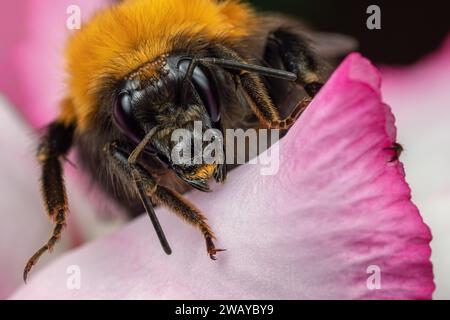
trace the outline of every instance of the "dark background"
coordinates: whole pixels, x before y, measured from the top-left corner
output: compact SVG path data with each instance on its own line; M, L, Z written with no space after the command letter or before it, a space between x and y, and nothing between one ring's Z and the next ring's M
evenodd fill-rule
M450 1L446 0L409 1L399 0L380 1L348 0L252 0L253 5L259 9L283 12L299 17L318 30L341 33L353 36L359 41L361 52L375 62L387 64L411 64L426 54L438 48L450 31ZM374 4L381 7L382 30L367 30L366 21L369 16L366 12L368 6Z

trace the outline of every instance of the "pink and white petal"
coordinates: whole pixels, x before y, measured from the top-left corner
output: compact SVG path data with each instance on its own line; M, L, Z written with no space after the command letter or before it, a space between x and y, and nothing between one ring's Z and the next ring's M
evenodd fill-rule
M0 299L8 297L23 282L22 277L23 268L30 257L50 236L52 225L47 217L43 206L39 188L39 179L40 173L35 156L36 147L38 140L32 131L4 100L0 98L0 144L5 152L4 156L0 157L0 256ZM91 238L108 233L117 228L122 221L118 219L114 221L104 221L94 214L95 210L90 202L86 200L85 192L80 192L79 184L74 178L70 178L66 181L71 211L68 217L68 228L63 234L62 243L58 244L55 251L52 255L44 255L36 268L40 269L63 252L78 245Z
M67 27L67 21L70 16L69 7L76 4L80 10L82 21L86 21L95 11L109 2L108 0L79 0L75 2L70 0L23 0L5 2L0 11L0 31L1 35L0 52L0 90L21 113L33 127L39 128L45 125L53 119L58 109L59 101L64 97L64 46L66 39L73 31Z
M69 16L67 9L73 1L25 0L5 3L0 12L0 70L0 93L16 105L13 111L18 111L32 128L40 128L46 124L55 116L59 100L64 91L62 62L64 42L71 32L66 26L66 21ZM8 158L3 157L0 169L2 197L0 233L0 298L8 296L22 281L21 276L24 265L31 254L48 239L51 226L44 212L39 193L39 172L34 159L38 139L34 137L30 128L13 114L12 106L1 100L1 126L0 137L4 150L8 150ZM73 177L79 177L73 173L68 181L68 191L72 213L67 234L63 236L65 240L53 256L96 235L103 234L116 227L115 223L99 221L85 196L79 192L79 185ZM103 0L77 0L83 21L109 1ZM45 255L37 268L44 266L49 259Z
M12 298L73 298L90 299L94 298L221 299L372 299L383 298L406 299L430 299L434 288L432 266L430 262L430 232L410 198L410 190L405 181L403 167L399 162L389 163L393 155L388 149L395 140L394 119L389 108L381 102L379 73L369 62L356 53L347 58L288 135L279 144L279 169L276 175L262 175L263 164L242 166L231 173L226 185L216 187L213 194L191 193L188 198L205 212L219 239L218 246L227 249L215 263L206 256L202 235L164 208L157 211L174 250L172 257L164 256L147 217L141 217L114 234L90 243L66 255L41 272L32 275L29 284L14 294ZM73 265L80 267L81 285L79 290L68 290L68 267ZM381 271L380 290L371 290L369 269ZM270 150L276 156L276 147ZM261 161L267 154L257 158Z
M412 187L414 200L420 209L425 220L430 226L433 231L434 238L431 244L433 250L432 257L437 286L434 297L438 299L450 299L450 258L448 251L450 244L450 188L450 172L448 168L450 161L450 102L450 36L444 43L441 49L414 66L403 68L383 68L383 94L387 102L391 105L398 119L399 141L405 146L405 151L402 156L408 175L408 180Z
M35 149L32 132L25 124L20 122L16 114L13 114L12 109L2 100L0 104L0 144L4 151L0 159L0 245L0 299L6 298L23 282L21 274L27 260L48 238L51 226L45 214L41 203L38 179L38 169L34 159ZM52 257L46 257L42 259L42 267L49 260L55 258L63 250L68 248L68 242L66 237Z

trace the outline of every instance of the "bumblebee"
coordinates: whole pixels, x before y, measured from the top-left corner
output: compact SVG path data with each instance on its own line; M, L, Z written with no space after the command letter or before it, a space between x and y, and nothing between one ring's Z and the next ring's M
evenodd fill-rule
M196 164L181 166L173 164L170 151L175 146L170 135L177 129L193 130L193 122L200 122L203 129L265 128L288 130L322 86L321 63L313 52L302 25L280 15L256 13L248 4L232 0L130 0L118 3L98 13L69 39L66 50L67 91L58 118L49 125L38 149L37 157L42 169L41 186L46 210L54 225L52 236L30 259L24 270L24 279L43 253L51 251L60 238L66 223L68 204L63 177L63 161L70 149L76 148L80 164L98 186L121 207L134 216L146 211L151 219L164 251L171 255L171 249L154 212L154 205L163 205L197 228L204 236L207 253L213 260L222 249L215 248L215 236L202 213L180 194L191 188L209 192L208 181L224 182L227 174L227 164ZM293 85L301 89L305 98L288 111L282 105Z

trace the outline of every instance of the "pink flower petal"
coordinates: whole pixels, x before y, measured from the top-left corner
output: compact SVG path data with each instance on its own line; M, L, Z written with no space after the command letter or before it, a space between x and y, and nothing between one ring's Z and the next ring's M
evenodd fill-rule
M376 69L356 53L345 61L285 139L279 143L280 165L278 174L270 176L261 175L262 165L245 165L232 172L225 186L217 186L212 194L190 193L189 197L207 216L219 239L218 245L227 249L216 262L210 261L206 254L202 237L199 232L181 221L166 209L159 209L158 213L175 253L168 258L162 251L147 217L141 217L113 235L88 244L62 258L41 272L32 274L28 285L20 289L12 298L208 298L243 299L264 298L287 299L370 299L374 298L429 299L434 289L432 267L429 260L431 235L410 199L410 193L400 162L388 163L393 153L387 149L395 140L394 119L388 107L382 103L380 96L380 78ZM81 289L68 290L68 266L79 266L81 273ZM371 290L367 280L374 265L381 273L380 290Z
M16 109L32 127L39 128L47 124L54 116L58 107L58 102L64 91L62 65L64 43L66 38L70 33L66 26L66 21L69 16L66 9L74 2L66 0L57 1L49 0L24 0L5 2L0 13L0 93L15 104ZM12 108L1 100L0 105L0 138L3 150L8 150L7 157L1 158L0 175L1 207L0 218L0 298L4 298L23 283L21 273L27 260L48 238L52 226L45 214L39 190L39 172L35 158L35 152L38 141L33 135L30 128L20 121L12 112ZM80 243L94 235L103 234L111 228L111 224L98 221L91 204L86 201L86 197L74 188L73 178L67 180L71 209L69 228L63 237L63 243L58 246L54 255L43 258L37 268L45 267L46 261L53 259L61 252ZM75 2L80 8L83 22L99 7L106 4L108 0L79 0ZM67 174L75 171L69 167Z
M58 107L58 103L63 91L62 54L65 39L70 33L66 26L66 20L69 16L66 11L73 1L24 0L7 2L0 12L0 31L1 35L0 54L0 92L16 105L16 108L33 127L38 128L48 123L54 116ZM32 137L31 130L17 119L12 113L10 106L1 103L1 127L0 138L3 142L2 147L8 149L8 157L0 168L0 176L4 178L0 187L2 191L2 210L0 217L3 222L0 234L1 241L0 260L0 298L8 295L23 281L20 274L28 258L49 236L51 225L45 215L40 195L38 182L39 172L34 156L38 140ZM70 217L71 223L63 244L59 245L54 256L49 258L44 257L39 267L44 266L47 261L56 257L61 252L85 238L88 233L76 234L75 222ZM82 0L77 2L84 20L106 0ZM75 199L71 212L82 211L92 213L92 208ZM71 198L81 198L77 193L70 190ZM11 243L15 244L12 251Z
M75 4L80 8L82 21L86 21L93 12L106 4L109 0L77 0L76 2L69 0L22 0L5 2L0 13L0 30L1 34L0 55L0 92L5 95L21 112L27 121L34 127L38 128L44 126L54 118L58 105L64 94L63 55L65 39L73 32L67 28L67 19L71 16L66 12L69 6Z
M30 257L49 237L52 225L45 213L39 188L39 180L40 174L35 155L36 146L38 142L31 129L14 114L12 107L0 99L0 145L7 151L0 159L0 265L0 299L4 298L11 294L23 281L21 274L26 262ZM81 243L90 238L106 233L114 226L110 222L102 221L97 217L91 203L86 201L86 196L78 190L79 186L74 183L74 179L66 179L71 210L69 216L68 230L63 234L62 243L58 244L53 255L45 255L37 266L38 270L45 266L47 262L57 257L60 253Z
M43 244L50 231L50 226L41 203L39 188L37 164L34 159L34 148L32 134L25 124L19 122L16 116L6 104L0 101L0 144L5 151L0 158L0 243L0 299L5 298L13 292L23 281L20 274L27 260L39 246ZM43 259L43 263L58 256L58 253L68 247L67 241L63 241L54 256Z
M450 217L449 213L450 203L450 172L448 168L450 161L450 105L450 37L448 37L440 50L426 58L415 66L404 68L383 68L383 94L387 102L391 104L398 119L399 136L398 140L404 145L405 151L402 157L408 173L408 178L413 190L413 199L421 211L422 215L433 231L434 238L431 244L433 250L432 257L437 286L434 298L439 299L450 299L450 257L448 253L450 246Z

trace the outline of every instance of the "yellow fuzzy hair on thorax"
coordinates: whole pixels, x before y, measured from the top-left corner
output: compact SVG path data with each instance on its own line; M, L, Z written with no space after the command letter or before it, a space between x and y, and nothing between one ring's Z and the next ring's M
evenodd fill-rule
M171 39L176 35L181 33L194 35L201 32L211 38L238 39L248 35L250 30L256 19L251 9L246 5L234 0L223 1L213 0L128 0L107 9L99 13L87 24L69 40L66 53L68 80L68 94L70 102L66 101L62 106L61 120L67 122L76 120L81 130L89 125L97 107L96 94L105 77L120 79L147 62L152 60L163 54L170 52L172 44Z

